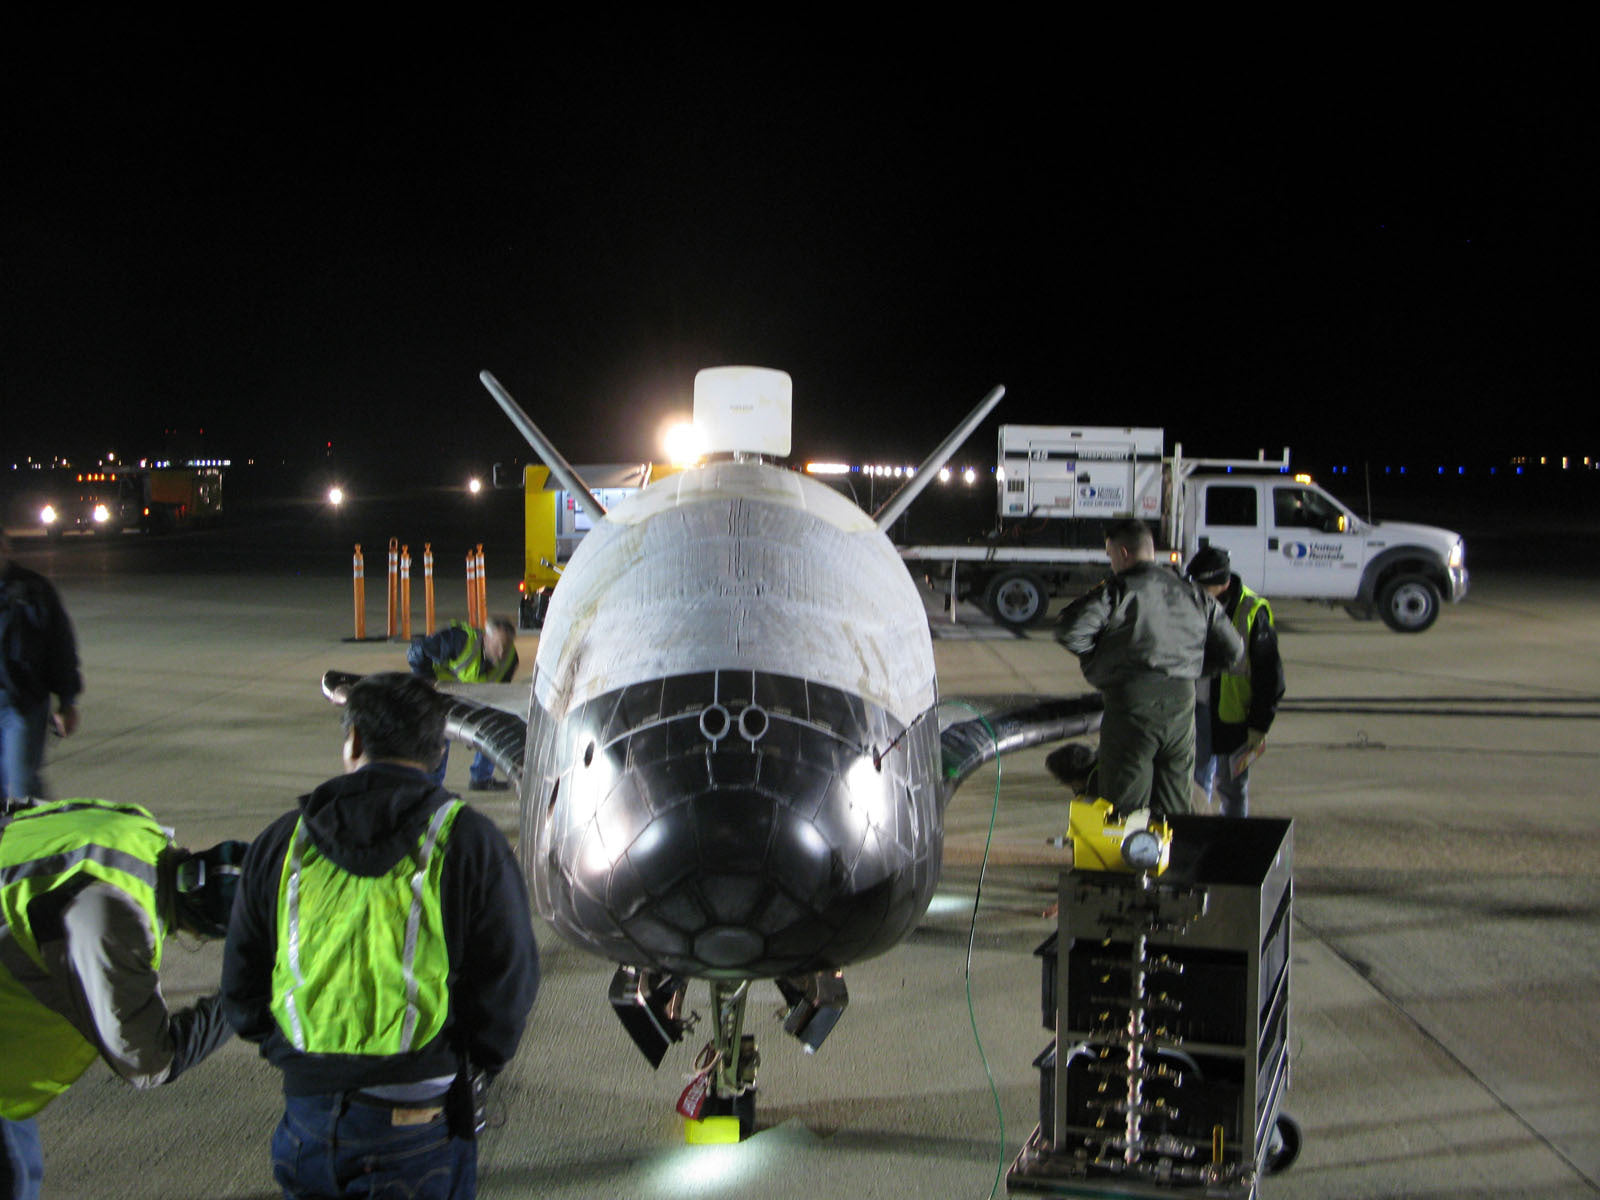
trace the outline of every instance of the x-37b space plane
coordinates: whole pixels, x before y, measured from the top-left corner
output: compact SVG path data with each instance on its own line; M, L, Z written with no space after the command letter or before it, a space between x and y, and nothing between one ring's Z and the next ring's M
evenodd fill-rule
M652 1066L687 1032L686 987L696 979L710 983L712 1032L696 1083L679 1103L687 1117L737 1116L741 1137L752 1131L757 1050L743 1023L751 984L772 979L786 1002L785 1030L815 1050L847 1005L842 968L895 947L925 914L941 872L944 808L963 778L998 753L1090 731L1099 723L1099 697L986 699L982 714L940 706L927 610L885 531L1004 394L997 386L887 504L872 517L825 484L771 462L789 455L790 376L778 370L728 366L698 373L693 417L705 458L605 511L542 433L487 371L480 378L560 482L595 518L552 594L535 655L528 720L457 694L450 699L449 733L490 755L515 783L520 803L520 856L539 914L569 941L618 965L608 999Z

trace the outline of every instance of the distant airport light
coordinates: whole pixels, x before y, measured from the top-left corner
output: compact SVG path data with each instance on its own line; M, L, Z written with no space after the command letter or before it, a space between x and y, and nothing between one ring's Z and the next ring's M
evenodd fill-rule
M468 480L467 489L471 494L476 495L480 493L482 489L482 481L477 477L473 477Z
M679 421L669 426L662 435L662 444L668 460L672 465L681 467L691 465L703 455L702 441L692 422Z
M948 484L952 476L951 469L947 466L941 468L939 472L939 481L943 484Z
M40 518L42 523L47 524L52 524L57 520L59 515L53 506L47 504L40 510Z
M976 473L972 467L967 467L963 473L963 481L968 485L974 484L976 478Z
M830 476L849 474L850 468L847 464L831 462L808 462L805 468L806 472L813 475Z
M335 486L330 488L327 494L327 498L329 503L335 506L339 506L343 503L345 496L342 488Z
M110 517L110 513L108 507L104 504L97 504L94 508L92 514L93 520L97 523L104 523L108 521Z

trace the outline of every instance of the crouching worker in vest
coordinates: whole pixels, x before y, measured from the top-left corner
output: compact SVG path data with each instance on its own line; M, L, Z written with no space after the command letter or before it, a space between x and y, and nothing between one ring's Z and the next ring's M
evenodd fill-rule
M415 675L438 681L453 681L465 683L498 683L511 681L518 666L515 624L503 616L489 619L481 631L462 621L454 620L445 628L430 636L413 638L407 652L407 664ZM479 751L470 766L468 789L472 791L502 791L509 789L509 783L495 778L494 763ZM442 786L448 761L448 742L431 777Z
M226 842L198 854L175 847L165 829L142 807L91 799L71 799L10 809L0 820L0 1118L5 1154L0 1160L0 1197L15 1200L39 1196L44 1164L34 1116L101 1058L124 1080L141 1089L171 1082L226 1041L230 1033L215 993L176 1013L169 1012L158 979L164 941L174 928L208 938L225 934L245 842Z
M402 672L367 676L350 688L342 710L344 774L322 784L263 832L249 849L224 955L222 997L228 1021L284 1074L285 1111L271 1142L274 1176L287 1198L382 1195L392 1182L397 1196L460 1200L475 1195L477 1115L481 1088L512 1059L539 985L539 967L526 888L507 841L493 823L429 780L445 739L442 700L429 682Z

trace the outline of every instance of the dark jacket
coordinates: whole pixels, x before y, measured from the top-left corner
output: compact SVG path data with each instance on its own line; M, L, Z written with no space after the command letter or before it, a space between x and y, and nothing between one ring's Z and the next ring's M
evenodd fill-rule
M415 1052L389 1056L302 1053L283 1035L271 1010L279 889L285 856L298 818L304 814L311 841L340 868L364 876L382 875L413 850L433 813L452 796L414 768L379 762L330 780L299 800L299 810L279 818L256 839L247 855L224 954L222 989L224 1013L240 1036L258 1043L263 1057L282 1070L287 1094L313 1094L419 1081L455 1074L463 1057L493 1076L512 1058L539 986L539 963L525 883L505 838L489 819L469 807L460 812L448 837L441 881L441 903L449 960L450 1012L440 1035Z
M1197 585L1155 562L1141 562L1110 578L1070 604L1060 615L1055 637L1079 659L1086 681L1103 692L1150 677L1193 679L1219 671L1240 659L1244 646L1219 605Z
M83 688L73 628L53 586L43 576L8 559L0 579L0 685L13 706L32 707L46 702L53 693L63 708L72 706Z
M1286 691L1286 680L1275 628L1265 608L1259 610L1251 625L1246 643L1246 652L1250 670L1250 702L1246 722L1242 724L1225 724L1219 717L1221 677L1216 675L1209 682L1206 706L1210 716L1211 745L1215 754L1229 754L1244 745L1250 728L1266 733L1274 720L1277 707ZM1228 589L1219 599L1230 621L1234 620L1242 594L1240 576L1233 574Z

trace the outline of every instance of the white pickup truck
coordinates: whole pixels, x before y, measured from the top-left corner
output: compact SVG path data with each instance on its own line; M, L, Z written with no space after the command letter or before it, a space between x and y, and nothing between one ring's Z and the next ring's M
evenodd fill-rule
M1270 599L1307 599L1342 605L1356 617L1380 616L1396 632L1419 632L1433 625L1444 602L1460 600L1468 588L1464 540L1455 532L1411 523L1363 520L1305 476L1290 474L1288 450L1278 462L1263 459L1184 459L1180 445L1167 457L1161 429L1013 425L1000 427L997 478L999 521L991 537L968 545L906 545L900 555L920 568L955 599L978 596L1001 623L1020 628L1043 620L1050 597L1105 573L1104 529L1115 520L1136 516L1151 523L1160 554L1180 565L1206 544L1225 547L1244 582Z

